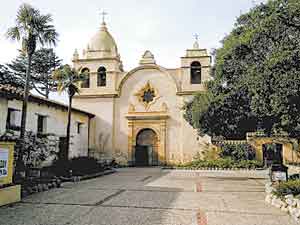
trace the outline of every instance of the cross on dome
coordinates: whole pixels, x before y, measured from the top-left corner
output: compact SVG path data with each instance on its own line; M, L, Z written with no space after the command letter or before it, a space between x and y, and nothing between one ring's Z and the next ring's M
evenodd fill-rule
M199 35L198 34L194 34L195 39L198 43Z
M109 14L103 10L100 12L100 14L102 17L102 24L105 24L105 16Z

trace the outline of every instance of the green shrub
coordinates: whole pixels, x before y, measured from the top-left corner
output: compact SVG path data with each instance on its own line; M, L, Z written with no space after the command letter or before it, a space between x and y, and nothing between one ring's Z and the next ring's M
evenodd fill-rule
M263 167L263 163L255 160L243 160L239 161L235 161L234 164L236 168L241 168L252 169L261 168Z
M279 183L279 184L275 186L275 189L274 194L281 197L287 195L291 194L295 196L300 194L300 180L290 180L288 181Z
M68 176L70 171L72 171L72 175L79 176L83 175L96 173L104 170L102 166L97 162L97 159L90 157L83 156L81 157L77 157L70 160L69 161L61 160L54 161L52 167L53 172L58 176Z
M229 157L233 159L234 160L253 160L255 157L255 152L251 145L247 144L223 144L221 147L220 157L223 158Z
M49 170L57 176L69 176L70 166L70 161L65 161L67 160L58 159L60 160L55 160L49 168Z
M97 161L97 159L90 157L77 157L70 160L70 168L72 171L73 175L82 175L95 173L99 172L103 169Z
M202 168L219 168L223 169L238 168L244 168L251 169L260 168L263 166L261 162L254 160L246 160L236 161L230 158L220 158L222 159L210 160L195 160L188 163L177 166L180 168L189 168L193 169Z
M56 155L56 147L57 143L53 137L56 135L50 134L45 134L44 136L40 136L34 132L30 131L25 132L24 138L20 139L17 134L13 131L9 131L0 137L3 138L8 137L6 138L13 137L16 139L15 152L15 161L17 156L22 150L22 162L26 168L39 167L47 158L51 156ZM17 171L21 168L16 168Z

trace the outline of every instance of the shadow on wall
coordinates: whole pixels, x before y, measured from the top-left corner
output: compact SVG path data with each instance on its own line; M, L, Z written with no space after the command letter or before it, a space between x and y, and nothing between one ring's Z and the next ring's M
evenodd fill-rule
M113 146L113 129L112 125L104 120L97 116L92 122L91 125L90 135L91 135L90 141L89 156L99 159L109 160L113 158L115 158L117 162L122 163L120 164L126 165L128 160L127 148L127 144L124 148L124 146ZM128 136L124 133L118 132L118 139L121 138L127 140ZM123 147L122 151L121 147Z

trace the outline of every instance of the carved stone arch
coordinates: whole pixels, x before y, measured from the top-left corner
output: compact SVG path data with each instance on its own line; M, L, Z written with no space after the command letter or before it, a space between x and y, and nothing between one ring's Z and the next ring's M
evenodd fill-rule
M157 140L159 143L160 139L160 136L159 138L160 131L156 126L152 126L149 124L147 125L143 127L144 126L136 127L135 130L135 137L134 141L136 142L137 141L136 138L140 132L146 129L150 129L154 131L155 132L157 136Z
M135 165L135 154L136 140L137 136L142 130L149 129L153 130L156 134L157 139L156 142L155 151L158 157L158 165L164 165L166 161L166 119L164 118L154 120L151 118L146 118L140 119L135 117L131 117L129 114L128 119L128 152L129 164L131 165Z
M150 69L158 70L160 72L164 74L171 80L174 85L174 86L176 93L179 92L179 87L174 77L170 74L169 73L165 68L155 65L144 65L137 67L126 73L122 80L120 82L117 89L118 95L121 96L123 86L130 77L135 73L141 70L145 70Z
M140 130L136 132L134 155L135 157L135 165L138 166L147 166L151 165L153 166L158 165L159 160L158 159L159 139L158 132L148 126L147 128L137 129Z

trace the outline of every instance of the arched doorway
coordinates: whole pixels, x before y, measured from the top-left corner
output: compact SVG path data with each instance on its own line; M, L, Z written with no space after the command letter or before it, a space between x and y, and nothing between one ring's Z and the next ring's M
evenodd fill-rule
M136 137L135 156L135 165L138 166L151 166L158 165L157 144L157 134L151 129L147 128L145 129L144 129L139 132L138 133Z

